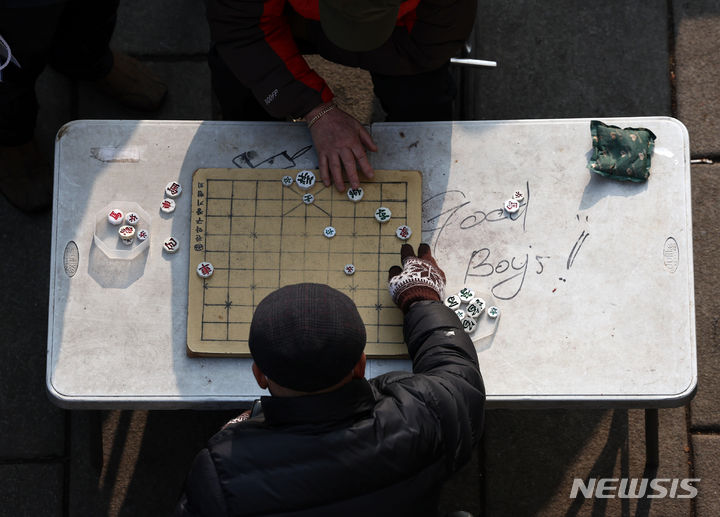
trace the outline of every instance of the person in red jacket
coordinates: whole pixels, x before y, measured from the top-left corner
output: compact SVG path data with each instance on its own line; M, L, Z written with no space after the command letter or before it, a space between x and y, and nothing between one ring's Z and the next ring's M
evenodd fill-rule
M393 300L404 313L404 336L413 371L390 372L368 380L365 376L366 328L352 299L327 285L309 283L286 286L266 296L256 308L248 337L257 385L271 393L262 397L253 416L234 419L212 437L193 463L174 513L175 517L284 516L302 517L407 516L437 516L439 493L444 482L471 458L472 450L481 437L484 416L485 390L474 345L454 312L442 303L445 277L426 244L419 245L417 256L407 243L401 249L402 268L396 265L389 271L389 289Z
M387 121L427 121L452 119L452 102L455 95L455 86L449 72L449 59L456 55L469 35L474 23L476 0L208 0L208 15L212 44L209 56L213 85L226 120L257 120L280 119L305 120L308 124L318 157L320 174L326 186L334 182L339 191L344 190L343 169L352 188L359 186L358 171L369 179L374 175L366 151L377 151L376 144L359 122L334 104L333 94L325 82L303 59L302 53L317 53L330 61L370 71L375 93L387 115Z

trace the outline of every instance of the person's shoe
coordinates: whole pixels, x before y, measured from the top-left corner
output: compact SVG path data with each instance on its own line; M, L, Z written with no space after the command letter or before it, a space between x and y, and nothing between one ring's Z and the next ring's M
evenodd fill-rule
M167 92L167 86L144 65L137 60L123 53L113 51L114 62L111 71L103 78L95 82L96 88L126 106L135 109L143 111L155 111L161 106L165 99Z
M18 146L0 146L0 191L12 205L24 212L31 213L38 212L46 209L52 204L52 170L50 165L40 154L34 142L34 140Z

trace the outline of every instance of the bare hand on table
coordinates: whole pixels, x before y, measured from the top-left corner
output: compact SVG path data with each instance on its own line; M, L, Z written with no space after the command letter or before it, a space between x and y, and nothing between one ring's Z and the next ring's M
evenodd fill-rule
M342 192L345 188L343 177L344 170L351 187L358 188L360 183L358 175L358 169L368 180L374 177L374 171L365 150L376 152L377 148L371 136L355 118L336 107L329 111L315 122L310 129L312 137L319 160L320 175L325 186L329 186L334 183L338 191ZM324 106L321 105L307 114L306 119L310 120Z

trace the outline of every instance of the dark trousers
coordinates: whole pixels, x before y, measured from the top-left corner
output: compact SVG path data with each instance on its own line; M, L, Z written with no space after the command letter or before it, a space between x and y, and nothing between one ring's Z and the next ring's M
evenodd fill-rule
M375 94L380 101L382 108L387 114L386 121L391 122L433 121L452 120L452 103L456 94L456 86L450 73L449 63L439 69L429 72L408 76L390 76L371 73ZM254 97L249 89L241 83L221 58L215 48L211 48L208 58L211 73L212 87L218 99L225 120L273 120Z
M452 120L453 112L452 104L456 94L456 86L449 70L449 62L442 67L436 70L409 76L387 76L371 72L375 95L379 100L383 109L387 113L386 122L397 122L444 121Z
M10 64L3 70L0 85L0 145L19 145L32 139L36 121L38 106L35 90L35 81L48 63L63 74L77 79L92 80L104 77L112 69L113 60L109 45L116 19L116 13L119 0L69 0L49 5L29 8L0 8L0 33L8 44L21 67Z

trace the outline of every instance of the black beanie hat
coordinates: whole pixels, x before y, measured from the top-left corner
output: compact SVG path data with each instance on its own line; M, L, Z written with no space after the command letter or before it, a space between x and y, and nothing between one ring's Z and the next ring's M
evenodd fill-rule
M333 386L349 373L359 360L366 344L366 332L364 324L353 301L349 297L337 290L323 284L303 283L283 287L266 296L256 308L250 328L249 346L254 362L267 377L283 387L304 392L314 392Z

